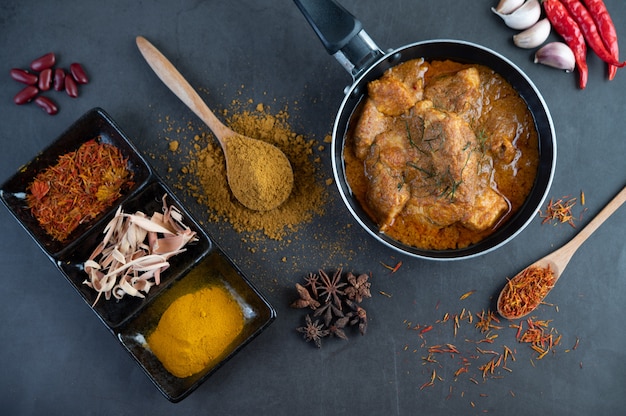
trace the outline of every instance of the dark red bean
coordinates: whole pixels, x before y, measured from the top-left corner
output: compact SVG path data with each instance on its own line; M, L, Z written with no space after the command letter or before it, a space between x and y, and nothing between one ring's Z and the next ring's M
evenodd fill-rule
M45 69L50 68L54 66L56 58L54 53L51 52L40 57L31 62L30 68L34 71L41 71Z
M64 70L61 68L56 68L54 72L54 90L59 91L60 91L64 90L65 86L65 79L66 75Z
M54 115L58 113L58 108L54 102L50 99L48 97L42 96L38 96L34 101L36 104L50 115Z
M66 76L65 79L65 90L68 95L73 98L79 97L78 96L78 86L76 82L73 78L74 77Z
M82 66L78 63L72 63L70 66L70 71L72 76L76 82L80 84L84 84L88 83L88 78Z
M10 69L10 75L13 80L29 85L35 85L38 81L38 76L27 71L22 69L16 68Z
M29 85L23 89L14 96L14 104L21 105L31 101L39 92L39 90L36 86Z
M52 80L52 68L47 68L42 71L39 75L39 79L38 84L40 90L42 91L46 91L50 89L51 88Z

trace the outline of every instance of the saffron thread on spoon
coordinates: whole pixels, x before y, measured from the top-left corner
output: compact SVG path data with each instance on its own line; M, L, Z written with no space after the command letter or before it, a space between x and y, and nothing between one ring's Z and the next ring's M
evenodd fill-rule
M499 309L505 318L512 319L518 318L525 315L535 309L554 286L556 281L556 277L550 266L544 267L533 266L526 269L521 273L512 279L509 279L501 295L500 300Z

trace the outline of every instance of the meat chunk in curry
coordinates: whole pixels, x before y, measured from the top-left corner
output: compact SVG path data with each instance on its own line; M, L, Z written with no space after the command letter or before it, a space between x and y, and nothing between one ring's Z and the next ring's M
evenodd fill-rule
M399 236L402 242L420 247L442 249L462 247L477 241L495 229L505 216L521 205L523 198L512 198L506 194L519 194L519 190L504 192L496 179L503 178L503 186L512 187L511 177L520 173L519 161L523 159L523 170L533 177L536 172L536 132L521 134L519 111L512 118L510 108L521 105L528 112L523 101L511 88L495 91L494 86L484 87L487 77L496 75L486 67L452 64L435 66L422 60L412 60L395 67L368 85L368 95L350 135L355 160L362 164L362 177L352 175L348 180L382 231ZM474 236L462 241L459 236L473 232ZM416 233L421 235L416 238L405 237ZM530 155L521 158L522 150ZM527 151L521 144L532 149Z

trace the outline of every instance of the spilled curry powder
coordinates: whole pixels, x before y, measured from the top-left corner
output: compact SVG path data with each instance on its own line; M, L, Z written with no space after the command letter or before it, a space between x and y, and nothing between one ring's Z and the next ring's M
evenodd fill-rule
M241 104L233 102L231 108L222 112L227 125L237 133L273 144L284 152L292 166L294 175L294 181L292 193L285 202L276 208L266 211L254 211L247 208L235 199L228 185L223 151L212 133L202 130L195 132L194 147L189 153L187 164L182 169L182 187L200 204L207 208L208 220L213 222L228 221L237 232L246 233L252 238L257 232L275 240L281 240L304 224L310 223L315 216L323 214L327 196L326 187L333 182L323 179L318 169L320 158L314 154L316 141L294 132L289 124L289 114L286 109L272 115L268 108L258 103L254 109L241 109Z

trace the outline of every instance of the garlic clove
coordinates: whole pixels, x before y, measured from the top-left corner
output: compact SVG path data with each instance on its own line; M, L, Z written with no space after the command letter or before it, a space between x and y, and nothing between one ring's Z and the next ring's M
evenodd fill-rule
M551 42L542 47L536 52L534 62L564 70L567 72L573 72L575 68L575 59L573 51L571 50L569 46L562 42Z
M528 49L537 47L544 43L550 35L551 29L551 25L548 19L544 18L539 21L529 28L513 36L513 41L516 46Z
M499 13L505 14L509 14L513 12L519 8L524 2L526 0L500 0L500 1L496 7L495 6L495 11Z
M539 20L541 13L541 6L538 0L526 0L522 6L518 8L513 12L508 14L501 13L494 8L490 9L500 17L501 17L507 26L513 29L522 30L527 29L534 25Z

